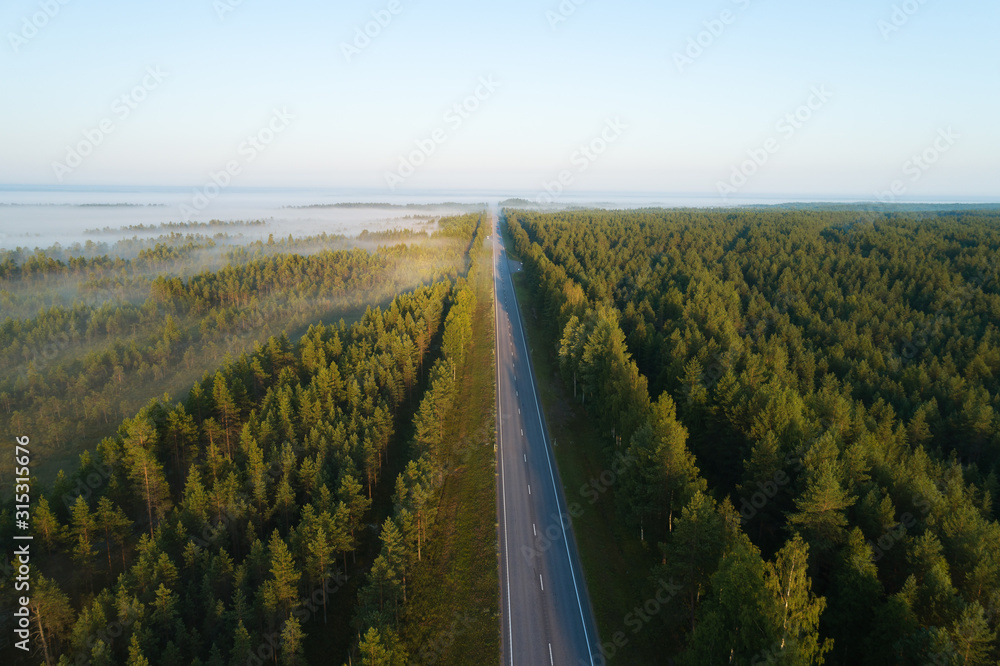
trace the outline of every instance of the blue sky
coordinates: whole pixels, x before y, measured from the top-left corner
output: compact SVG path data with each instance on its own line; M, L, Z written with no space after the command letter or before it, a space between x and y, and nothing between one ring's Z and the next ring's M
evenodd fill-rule
M233 181L241 186L287 186L389 188L387 173L407 174L392 185L404 191L431 188L505 189L531 194L564 178L565 189L712 194L727 184L742 194L784 194L869 197L897 186L901 197L1000 197L1000 43L995 37L1000 4L978 0L845 0L823 3L783 0L721 0L717 2L574 0L554 0L295 2L268 0L177 0L170 3L64 0L13 0L0 9L0 120L0 183L198 185L235 162ZM345 56L343 47L381 11L392 18L361 51ZM89 141L96 145L69 170L68 150ZM452 109L478 90L481 96L463 116ZM271 140L259 150L246 143L250 136ZM433 154L411 156L420 143ZM593 142L589 157L579 148Z

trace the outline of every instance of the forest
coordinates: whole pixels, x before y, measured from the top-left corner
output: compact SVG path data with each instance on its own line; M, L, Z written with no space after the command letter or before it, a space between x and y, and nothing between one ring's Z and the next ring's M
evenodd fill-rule
M396 294L444 278L454 278L462 271L477 215L445 219L433 235L408 231L365 233L360 237L327 236L273 239L234 246L195 234L166 236L43 250L9 250L0 252L0 303L4 316L0 323L0 428L29 432L49 443L34 470L45 482L54 482L58 467L71 465L86 443L99 439L154 396L183 393L208 369L282 331L297 337L314 321L358 318L369 304L388 304ZM0 461L0 486L6 487L11 461Z
M106 381L148 372L159 379L219 334L239 329L261 301L281 302L274 318L286 327L292 314L306 316L332 304L351 303L395 290L387 305L366 305L353 323L320 316L296 339L286 333L262 337L245 350L225 341L227 353L215 369L202 373L180 400L155 396L121 419L113 409L96 420L107 432L50 482L32 477L32 654L27 660L12 648L13 565L4 561L0 577L4 663L84 664L302 664L307 663L406 664L418 649L427 662L427 646L413 638L407 608L424 589L440 529L436 519L446 484L456 475L452 424L461 404L454 399L469 363L477 312L489 311L485 217L476 214L442 220L430 243L300 254L263 246L234 249L224 269L179 275L142 269L142 256L104 273L124 260L104 257L76 264L52 257L44 275L76 274L82 281L115 277L146 282L150 295L139 305L55 308L32 319L4 321L5 363L17 365L21 348L64 333L77 345L107 343L110 349L38 370L6 396L12 429L44 442L51 432L26 416L34 403L57 406L70 422L81 421L80 406L100 396ZM0 517L0 533L8 542L14 533L13 506L5 501ZM496 551L495 540L481 539L479 559L490 563ZM496 623L496 599L481 610L490 630ZM494 504L490 500L484 526L492 536ZM408 291L399 286L422 276L430 276ZM132 330L144 344L120 342Z
M865 211L847 207L788 209L505 212L507 234L524 267L526 287L567 394L585 408L602 440L607 468L621 472L612 489L616 513L645 548L649 590L668 580L677 592L645 629L662 657L684 664L995 664L1000 657L1000 529L996 499L1000 484L1000 216L994 209Z

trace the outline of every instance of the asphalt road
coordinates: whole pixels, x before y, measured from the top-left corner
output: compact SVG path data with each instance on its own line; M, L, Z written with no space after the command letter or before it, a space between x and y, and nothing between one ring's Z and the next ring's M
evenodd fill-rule
M506 254L498 226L498 216L494 215L493 256L496 300L498 471L498 508L502 621L501 663L507 666L594 665L593 646L599 642L555 461L548 442Z

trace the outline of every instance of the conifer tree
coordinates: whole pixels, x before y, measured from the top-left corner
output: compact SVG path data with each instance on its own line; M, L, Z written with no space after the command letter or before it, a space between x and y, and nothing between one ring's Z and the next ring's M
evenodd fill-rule
M50 666L56 663L57 658L61 653L60 647L68 634L73 620L73 614L68 597L61 590L56 582L40 574L36 574L30 599L29 610L31 614L31 631L36 645L40 646L45 663Z
M261 597L265 608L272 617L286 619L294 608L298 606L298 585L301 575L291 553L278 531L274 530L268 545L268 551L270 555L270 570L271 578L265 581L261 588Z
M303 663L302 657L303 643L305 636L298 618L296 617L290 617L285 623L282 629L280 638L281 646L281 662L282 666L297 666Z
M122 566L125 567L124 554L124 543L130 531L132 523L123 512L121 508L115 505L106 497L101 497L98 501L97 507L93 515L96 529L104 535L108 561L108 572L113 574L113 568L111 556L111 546L114 541L122 547Z
M170 506L169 487L163 473L163 469L155 455L156 431L151 421L143 414L134 419L126 422L123 428L126 434L123 444L125 459L130 479L139 495L143 498L149 523L149 532L152 537L155 525L166 513Z
M57 516L53 513L45 496L40 496L33 515L32 520L36 533L40 536L45 552L51 552L60 546L66 539L66 527L61 524Z

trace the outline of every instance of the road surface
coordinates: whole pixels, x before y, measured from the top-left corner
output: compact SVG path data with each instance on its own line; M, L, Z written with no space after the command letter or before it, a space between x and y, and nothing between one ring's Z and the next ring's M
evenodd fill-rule
M578 666L595 664L593 646L599 643L559 477L543 424L543 419L508 263L499 227L499 215L495 215L492 237L496 312L498 485L497 496L498 508L502 621L501 663L506 666Z

